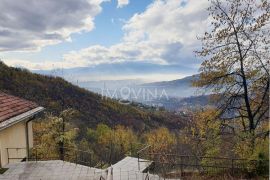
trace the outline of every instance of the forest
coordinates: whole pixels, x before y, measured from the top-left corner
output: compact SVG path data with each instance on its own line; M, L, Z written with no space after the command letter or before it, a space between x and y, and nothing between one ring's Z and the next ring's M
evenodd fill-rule
M199 78L193 81L193 87L210 90L209 97L216 106L207 106L191 109L188 114L179 115L166 111L121 104L117 100L108 98L104 99L100 96L70 83L59 77L47 76L32 73L26 69L10 67L0 62L0 90L35 102L46 108L46 112L34 122L34 147L32 155L44 159L58 159L74 161L81 161L83 165L89 163L92 167L105 168L127 156L139 157L151 160L156 163L153 171L158 169L164 178L173 175L177 175L179 168L183 173L183 169L195 179L236 179L269 179L269 76L270 42L269 35L270 5L268 1L264 0L255 3L251 0L221 1L212 1L208 11L211 18L211 25L205 35L198 37L202 46L194 53L203 60L199 70Z

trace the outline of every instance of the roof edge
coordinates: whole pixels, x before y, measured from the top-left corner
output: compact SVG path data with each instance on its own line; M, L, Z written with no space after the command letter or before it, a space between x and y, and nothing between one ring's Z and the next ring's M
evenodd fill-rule
M32 117L40 112L41 112L46 108L42 107L38 107L36 108L35 108L31 110L16 116L6 120L0 123L0 131L9 127L13 125L29 118Z

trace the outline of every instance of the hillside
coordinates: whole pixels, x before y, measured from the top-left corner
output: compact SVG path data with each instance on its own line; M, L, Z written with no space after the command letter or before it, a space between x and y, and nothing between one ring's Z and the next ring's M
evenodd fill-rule
M0 90L35 102L46 108L48 112L56 114L62 110L68 108L73 108L77 110L82 114L79 120L75 122L76 126L85 129L88 127L94 127L99 123L104 123L110 126L119 124L131 127L137 131L142 131L161 126L165 126L171 129L176 128L184 127L184 120L179 117L164 111L150 111L129 105L124 105L119 103L115 100L102 98L101 96L74 85L58 77L53 77L31 73L27 70L18 68L9 67L0 62Z

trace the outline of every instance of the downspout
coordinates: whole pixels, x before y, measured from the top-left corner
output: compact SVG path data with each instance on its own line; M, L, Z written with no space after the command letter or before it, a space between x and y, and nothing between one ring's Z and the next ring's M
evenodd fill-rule
M27 156L26 157L26 161L30 160L29 159L30 149L29 145L30 147L29 142L29 133L28 126L29 122L35 119L35 116L33 116L33 117L26 121L25 126L26 140L26 152Z
M0 151L0 168L2 168L2 164L1 161L2 163L1 153L1 149Z

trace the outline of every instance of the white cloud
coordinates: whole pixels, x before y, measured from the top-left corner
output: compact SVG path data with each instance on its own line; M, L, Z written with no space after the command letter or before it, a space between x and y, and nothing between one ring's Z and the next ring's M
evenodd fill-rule
M64 60L68 62L81 62L82 64L93 65L105 63L109 63L129 61L147 61L160 64L189 64L194 65L199 62L195 61L194 54L193 52L200 43L197 39L197 35L198 35L205 31L208 24L208 15L206 9L208 5L208 1L206 0L199 1L195 0L186 1L176 0L156 0L142 13L133 15L125 24L123 27L124 35L122 42L109 47L97 46L91 46L81 50L68 53L64 55Z
M144 12L134 14L130 19L125 21L123 26L124 36L120 43L107 47L96 45L80 50L67 53L63 55L63 60L55 63L53 67L65 67L65 68L74 67L92 66L100 64L106 64L133 61L151 62L157 64L175 64L187 66L195 66L200 63L195 59L193 51L201 44L197 39L197 35L202 34L206 29L209 24L208 14L206 10L209 3L207 0L197 1L199 0L156 0L146 8ZM52 64L50 60L43 63L30 64L26 66L35 69L47 69L52 68ZM15 61L10 61L10 65L14 64Z
M27 68L33 70L48 70L60 68L66 68L79 67L84 64L81 63L81 62L78 64L76 64L76 62L58 61L52 61L47 60L36 62L30 61L26 59L1 59L4 63L10 66L17 67Z
M100 4L105 0L31 0L1 0L0 5L0 51L27 50L36 50L44 46L57 43L68 40L71 40L70 35L73 33L85 31L91 31L94 27L94 23L93 21L96 15L101 12L101 8Z
M129 0L118 0L118 3L117 8L121 8L129 4Z

